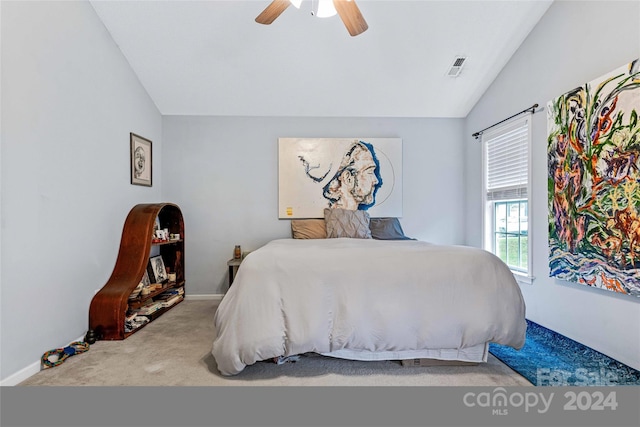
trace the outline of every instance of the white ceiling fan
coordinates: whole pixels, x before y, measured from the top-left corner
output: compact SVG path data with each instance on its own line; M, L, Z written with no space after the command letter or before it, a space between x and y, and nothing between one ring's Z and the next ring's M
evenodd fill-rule
M319 17L323 6L332 6L325 3L331 2L337 13L340 17L351 36L355 36L362 33L368 29L368 25L366 22L354 0L321 0L318 4L319 9L317 13ZM274 0L256 17L255 21L262 24L269 25L292 4L296 7L300 8L301 0Z

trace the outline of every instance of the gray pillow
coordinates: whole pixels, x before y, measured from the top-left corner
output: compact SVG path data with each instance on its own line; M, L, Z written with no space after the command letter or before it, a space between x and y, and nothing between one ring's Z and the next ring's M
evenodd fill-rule
M415 240L405 236L398 218L392 217L386 218L370 218L370 227L372 238L380 240Z
M343 237L354 238L371 239L371 231L369 227L370 218L368 212L360 210L349 210L337 208L333 209L325 208L324 212L327 235L327 238L338 238Z

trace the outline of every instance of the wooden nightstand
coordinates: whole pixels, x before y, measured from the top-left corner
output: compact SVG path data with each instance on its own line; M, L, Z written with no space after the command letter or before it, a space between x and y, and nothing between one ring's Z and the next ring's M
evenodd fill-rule
M235 276L242 261L242 258L238 259L232 258L234 259L230 259L227 263L229 270L229 288L232 284Z

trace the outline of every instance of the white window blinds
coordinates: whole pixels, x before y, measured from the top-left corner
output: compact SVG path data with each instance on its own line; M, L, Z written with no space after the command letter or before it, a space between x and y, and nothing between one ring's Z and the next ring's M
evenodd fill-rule
M528 161L529 117L524 117L493 129L489 132L483 133L482 138L485 144L486 196L488 201L519 199L527 198L528 174Z

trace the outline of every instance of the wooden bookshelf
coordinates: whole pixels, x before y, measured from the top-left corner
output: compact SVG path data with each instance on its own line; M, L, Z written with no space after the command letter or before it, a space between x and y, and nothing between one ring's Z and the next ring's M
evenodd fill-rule
M89 312L89 328L96 333L97 339L108 340L122 340L141 329L141 327L125 333L125 319L128 308L136 308L168 289L179 288L185 286L184 271L184 249L185 245L183 216L179 207L171 203L160 203L156 204L140 204L133 207L125 220L117 259L111 275L106 284L96 293L91 302ZM153 247L156 247L166 266L176 273L176 280L149 294L129 300L129 297L141 281L146 270ZM154 242L154 226L158 217L161 228L168 228L171 234L179 234L181 239ZM161 309L149 316L150 322L178 304Z

